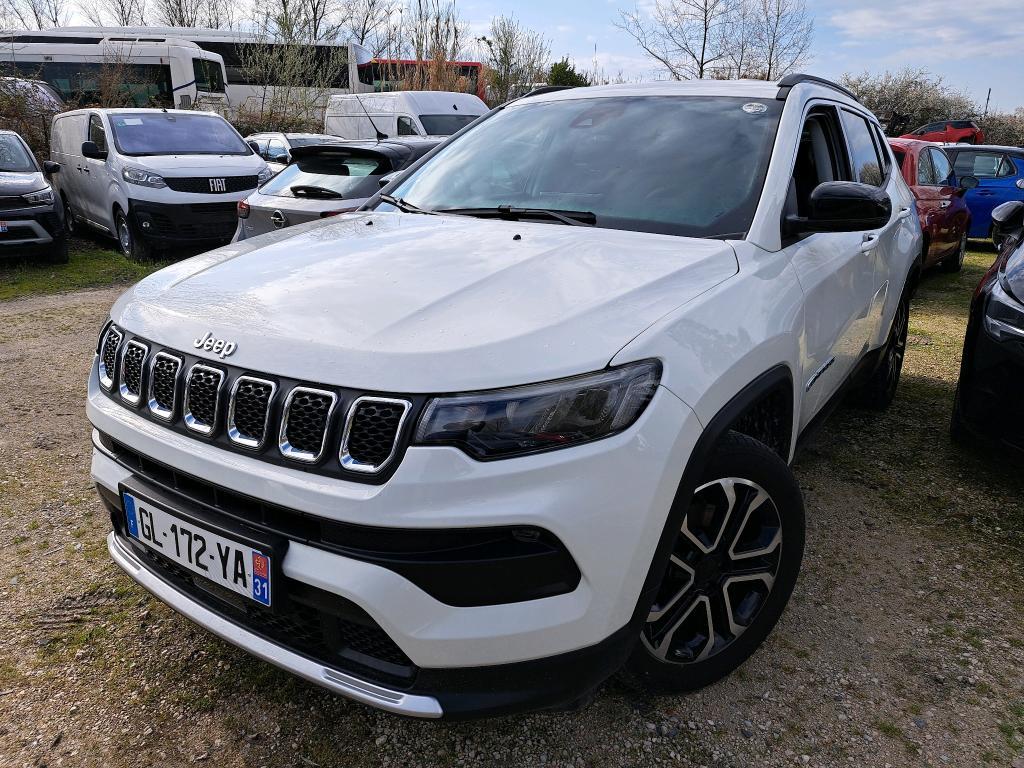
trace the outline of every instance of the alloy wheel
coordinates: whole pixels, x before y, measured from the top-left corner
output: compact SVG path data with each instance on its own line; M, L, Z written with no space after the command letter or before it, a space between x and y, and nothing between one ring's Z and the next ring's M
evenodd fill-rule
M727 648L754 623L773 588L780 564L783 544L781 514L769 494L753 481L737 478L721 478L705 484L696 490L670 558L670 562L640 638L647 650L661 661L684 664L704 661Z
M124 255L130 258L133 252L133 244L131 231L127 221L123 214L119 214L117 222L117 230L119 243Z
M886 354L887 378L888 386L893 392L897 387L906 351L909 319L909 308L907 300L901 300L898 306L892 329L892 334Z

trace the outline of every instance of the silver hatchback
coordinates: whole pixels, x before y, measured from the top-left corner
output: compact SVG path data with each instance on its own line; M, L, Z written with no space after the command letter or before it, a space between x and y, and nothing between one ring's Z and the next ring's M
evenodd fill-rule
M380 141L334 143L292 148L291 161L284 169L238 205L238 226L234 238L236 242L294 225L356 210L379 190L381 177L407 168L444 139L409 138Z

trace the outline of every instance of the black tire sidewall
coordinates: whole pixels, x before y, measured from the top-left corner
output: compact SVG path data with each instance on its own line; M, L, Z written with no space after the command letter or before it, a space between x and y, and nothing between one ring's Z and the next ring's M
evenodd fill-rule
M648 650L639 640L626 666L651 690L665 692L683 692L699 689L722 679L746 661L761 645L775 626L789 601L801 568L805 539L805 516L802 495L791 469L782 459L763 444L744 435L728 432L710 460L699 485L724 477L733 477L749 480L764 488L779 510L782 523L783 552L773 588L753 625L729 646L705 661L691 664L679 664L658 660Z

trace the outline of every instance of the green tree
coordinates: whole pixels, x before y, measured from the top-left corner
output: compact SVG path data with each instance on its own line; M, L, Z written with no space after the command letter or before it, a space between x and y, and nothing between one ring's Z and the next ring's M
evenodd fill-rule
M556 62L551 65L546 84L556 86L585 87L591 84L587 76L577 71L566 56L560 61Z

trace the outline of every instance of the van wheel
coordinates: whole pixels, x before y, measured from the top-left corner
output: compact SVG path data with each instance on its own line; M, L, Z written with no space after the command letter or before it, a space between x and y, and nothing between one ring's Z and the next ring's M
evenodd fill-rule
M945 259L942 263L942 271L949 273L956 273L962 271L967 248L967 233L965 231L961 238L957 251Z
M737 668L761 645L783 613L796 582L804 552L805 524L802 495L791 469L774 451L751 437L730 431L720 442L687 509L671 553L669 563L627 668L648 688L668 692L691 691L716 682Z
M66 197L62 196L63 206L64 210L65 230L68 237L73 236L76 231L76 220L72 209Z
M140 236L136 229L129 221L123 211L116 209L114 219L115 231L121 251L125 257L132 261L141 262L149 260L152 256L152 249L144 238Z

